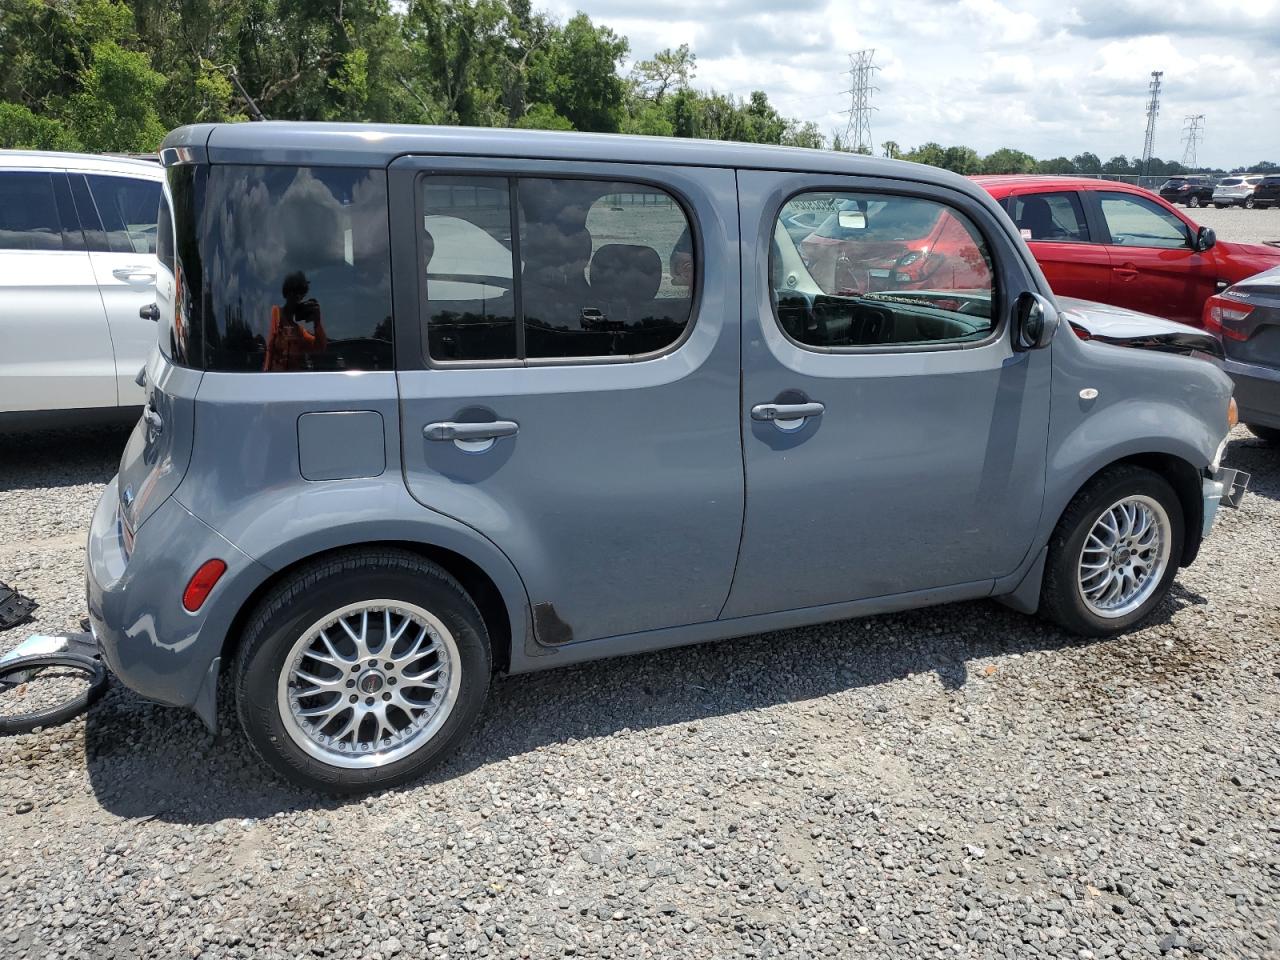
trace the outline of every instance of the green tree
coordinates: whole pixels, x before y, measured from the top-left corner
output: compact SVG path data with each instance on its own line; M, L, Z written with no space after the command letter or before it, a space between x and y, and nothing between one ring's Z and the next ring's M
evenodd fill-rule
M627 88L617 71L629 48L628 41L604 26L596 27L585 14L579 13L567 22L560 34L552 39L544 55L540 56L531 76L530 99L548 102L578 130L614 132L620 131Z
M899 144L893 140L887 140L882 145L882 156L889 159L902 159L902 152Z
M1100 159L1094 154L1090 152L1086 152L1078 155L1071 160L1074 172L1087 175L1095 175L1102 173L1102 165Z
M1070 174L1076 172L1076 168L1071 160L1063 156L1060 156L1055 158L1037 161L1036 172L1044 174Z
M904 155L903 159L914 162L940 167L944 166L945 158L945 152L941 145L931 141L913 149Z
M996 150L982 160L982 172L990 174L1025 174L1037 172L1037 160L1029 154L1012 148L1005 147Z
M953 172L964 175L970 175L982 172L982 160L976 150L965 146L952 146L945 149L942 166Z
M156 150L166 131L155 107L157 94L164 86L166 78L152 69L146 54L122 50L113 40L103 40L92 47L92 65L82 75L80 92L69 99L66 116L76 139L89 151L147 152Z
M687 89L696 71L696 57L686 42L674 50L668 48L656 53L652 59L639 61L632 69L632 80L639 96L661 103L668 92Z
M1101 172L1113 175L1128 175L1136 172L1133 165L1131 165L1127 157L1123 155L1119 155L1112 158L1102 165Z
M543 103L532 105L514 125L519 128L570 131L574 129L572 124L569 120L557 113L551 105Z

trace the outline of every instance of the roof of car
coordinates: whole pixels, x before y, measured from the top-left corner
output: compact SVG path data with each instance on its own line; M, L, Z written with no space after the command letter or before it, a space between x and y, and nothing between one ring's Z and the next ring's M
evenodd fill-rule
M1117 190L1146 194L1150 192L1140 187L1120 181L1103 180L1095 178L1065 175L1018 175L980 175L970 178L995 196L1000 197L1018 188L1029 187L1051 190Z
M205 148L209 162L240 163L382 166L400 155L454 155L788 170L870 176L931 182L977 195L964 177L930 166L827 150L677 138L514 129L271 121L265 122L186 126L171 132L161 148Z
M58 169L97 172L125 173L159 179L163 176L162 167L154 160L145 160L119 156L49 151L0 150L0 169Z

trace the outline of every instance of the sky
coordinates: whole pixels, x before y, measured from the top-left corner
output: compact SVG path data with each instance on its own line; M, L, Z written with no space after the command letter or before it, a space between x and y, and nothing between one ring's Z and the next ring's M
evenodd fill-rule
M1167 160L1184 158L1183 128L1188 114L1205 114L1198 162L1228 168L1264 160L1280 162L1280 0L1058 0L1017 4L991 0L914 0L902 3L862 0L550 0L546 9L564 19L579 9L630 39L633 59L646 58L658 50L688 42L698 57L695 86L743 96L762 88L782 114L815 122L826 136L845 129L850 52L874 47L876 65L872 137L877 146L891 139L906 149L927 141L968 145L983 153L1008 145L1042 158L1091 151L1103 159L1141 156L1150 71L1165 72L1153 154Z

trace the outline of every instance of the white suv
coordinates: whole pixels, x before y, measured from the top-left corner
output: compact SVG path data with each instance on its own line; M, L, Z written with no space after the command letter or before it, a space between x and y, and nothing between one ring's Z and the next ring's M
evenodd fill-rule
M1261 173L1228 177L1220 180L1213 190L1212 199L1214 206L1220 209L1235 205L1250 209L1254 208L1254 191L1263 178Z
M0 150L0 429L137 416L145 395L134 381L156 341L156 324L139 312L154 301L156 226L164 174L157 162L72 154Z

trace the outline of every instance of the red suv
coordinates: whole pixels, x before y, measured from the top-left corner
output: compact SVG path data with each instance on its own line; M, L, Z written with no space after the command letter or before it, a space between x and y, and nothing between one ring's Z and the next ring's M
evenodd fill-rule
M1085 178L1012 176L982 176L973 178L1001 204L1018 227L1056 294L1108 303L1199 327L1206 299L1244 278L1280 265L1280 248L1265 245L1216 241L1212 229L1200 227L1160 197L1133 185Z

